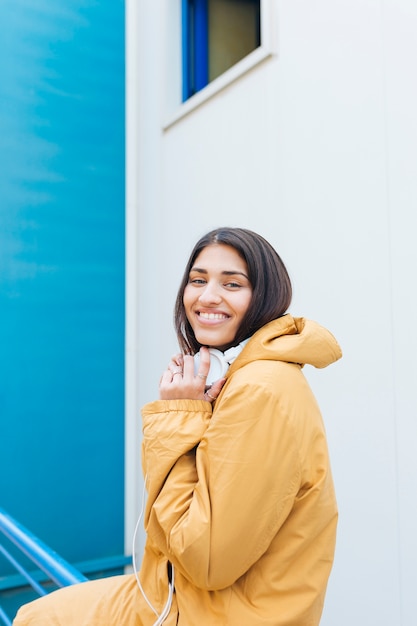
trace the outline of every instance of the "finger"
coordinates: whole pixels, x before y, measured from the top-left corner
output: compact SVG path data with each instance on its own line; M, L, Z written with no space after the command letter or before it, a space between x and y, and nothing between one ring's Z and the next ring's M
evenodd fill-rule
M174 375L177 374L181 374L183 373L183 369L182 365L179 365L176 361L172 360L171 360L168 366L168 370Z
M199 368L197 374L200 378L207 377L210 367L210 354L208 348L204 347L203 346L200 350L200 357Z
M221 378L219 379L213 383L212 388L215 393L220 393L220 392L224 385L227 379L225 378Z
M203 382L204 380L204 385L206 385L206 383L207 375L202 373L199 370L196 375L196 377L200 378Z
M183 368L183 355L180 353L176 354L171 357L171 363L177 367Z
M168 369L163 372L163 373L160 380L160 385L166 384L172 382L173 378L173 374L171 370Z
M183 365L184 377L190 378L194 378L194 357L190 355L184 355L183 358Z
M217 400L218 394L215 395L215 393L211 386L204 394L204 399L209 402L212 403L216 400Z
M217 399L227 379L223 378L218 380L206 391L206 395L209 391L209 394L212 398Z

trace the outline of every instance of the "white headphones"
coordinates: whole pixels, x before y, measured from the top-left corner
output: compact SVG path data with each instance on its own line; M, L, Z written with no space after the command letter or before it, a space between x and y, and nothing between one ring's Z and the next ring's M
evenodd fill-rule
M209 348L210 358L210 367L206 382L209 387L216 381L224 377L230 366L241 352L250 338L248 338L237 345L228 349L224 353L217 349L213 348ZM194 357L194 369L196 374L197 374L200 362L200 353L197 353Z

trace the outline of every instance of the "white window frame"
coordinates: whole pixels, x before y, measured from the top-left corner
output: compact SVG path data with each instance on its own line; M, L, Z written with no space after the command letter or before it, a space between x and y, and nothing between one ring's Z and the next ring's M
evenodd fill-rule
M276 19L276 0L261 0L260 4L261 40L261 45L184 102L181 102L181 83L182 79L181 72L181 1L177 0L177 3L172 3L172 0L167 0L171 5L171 9L167 13L167 40L168 44L166 52L168 60L167 67L167 105L168 109L163 124L163 129L167 130L227 87L250 71L255 67L271 57L277 55L277 35L275 31ZM177 54L173 54L173 38L169 39L168 32L174 22L178 24L178 32L175 38ZM176 97L171 98L174 92Z

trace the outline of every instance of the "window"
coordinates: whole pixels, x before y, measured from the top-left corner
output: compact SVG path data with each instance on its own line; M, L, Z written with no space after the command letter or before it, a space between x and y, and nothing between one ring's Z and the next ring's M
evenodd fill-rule
M260 0L182 0L182 40L183 62L183 102L189 98L261 45Z

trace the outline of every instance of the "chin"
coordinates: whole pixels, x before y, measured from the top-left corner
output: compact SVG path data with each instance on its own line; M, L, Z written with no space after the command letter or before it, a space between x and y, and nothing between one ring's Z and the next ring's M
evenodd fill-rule
M197 338L197 340L201 345L216 349L221 351L225 351L225 350L233 345L233 340L228 340L223 338L216 340L212 338L206 338L206 340L200 340L203 338Z

